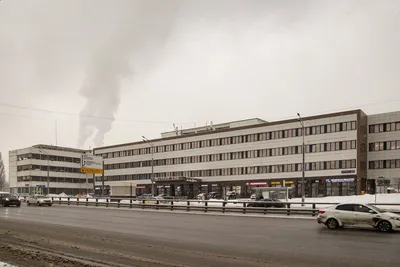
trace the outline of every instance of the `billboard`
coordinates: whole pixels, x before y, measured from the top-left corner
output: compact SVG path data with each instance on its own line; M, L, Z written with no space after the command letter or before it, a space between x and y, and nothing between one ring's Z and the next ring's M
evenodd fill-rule
M82 155L81 160L81 166L80 171L84 173L101 174L103 174L103 158L100 156L96 156L88 154L84 154L86 155Z

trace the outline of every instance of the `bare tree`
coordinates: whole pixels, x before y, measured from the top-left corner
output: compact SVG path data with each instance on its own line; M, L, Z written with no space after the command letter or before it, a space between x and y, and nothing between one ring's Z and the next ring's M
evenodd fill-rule
M6 175L5 168L1 152L0 153L0 191L4 191L5 190L7 186Z

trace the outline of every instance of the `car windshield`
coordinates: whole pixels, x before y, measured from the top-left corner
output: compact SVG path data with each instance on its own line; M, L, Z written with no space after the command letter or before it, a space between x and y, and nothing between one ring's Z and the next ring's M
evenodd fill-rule
M376 207L377 206L372 205L368 205L366 206L374 210L379 213L381 213L385 212L385 211L381 209Z
M47 198L45 196L41 195L37 195L34 197L39 198Z
M10 198L8 197L15 197L13 195L9 194L1 194L2 197Z

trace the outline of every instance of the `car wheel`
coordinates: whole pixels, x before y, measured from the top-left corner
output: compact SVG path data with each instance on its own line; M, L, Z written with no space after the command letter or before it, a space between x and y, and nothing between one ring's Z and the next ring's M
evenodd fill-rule
M50 207L53 205L51 204L47 205Z
M26 202L28 207L29 205L30 207L30 202L29 201Z
M380 232L390 232L392 230L392 226L390 222L389 221L383 220L378 223L377 228Z
M332 229L337 229L339 225L338 221L336 219L330 218L332 219L328 219L326 223L326 225L328 228L329 229L334 230Z
M17 207L20 207L21 205L22 204L17 204Z
M41 206L41 203L39 202L36 203L38 204L36 205Z
M4 202L2 202L2 206L5 207L7 207L7 204Z

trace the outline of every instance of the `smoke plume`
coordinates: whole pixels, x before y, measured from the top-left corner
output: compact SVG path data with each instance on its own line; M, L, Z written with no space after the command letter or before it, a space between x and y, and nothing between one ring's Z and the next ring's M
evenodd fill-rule
M110 131L121 101L121 83L123 79L132 73L134 67L140 68L145 67L153 60L157 62L156 55L162 47L168 35L173 27L173 18L177 11L178 1L135 1L132 5L130 9L124 6L124 10L118 10L117 17L108 28L109 33L102 39L100 45L93 50L93 54L86 68L86 75L80 90L80 95L86 99L86 103L80 114L80 122L78 147L83 147L88 140L93 136L93 142L96 147L103 145L104 137L106 133ZM146 66L143 66L135 61L135 57L142 57L146 53Z

